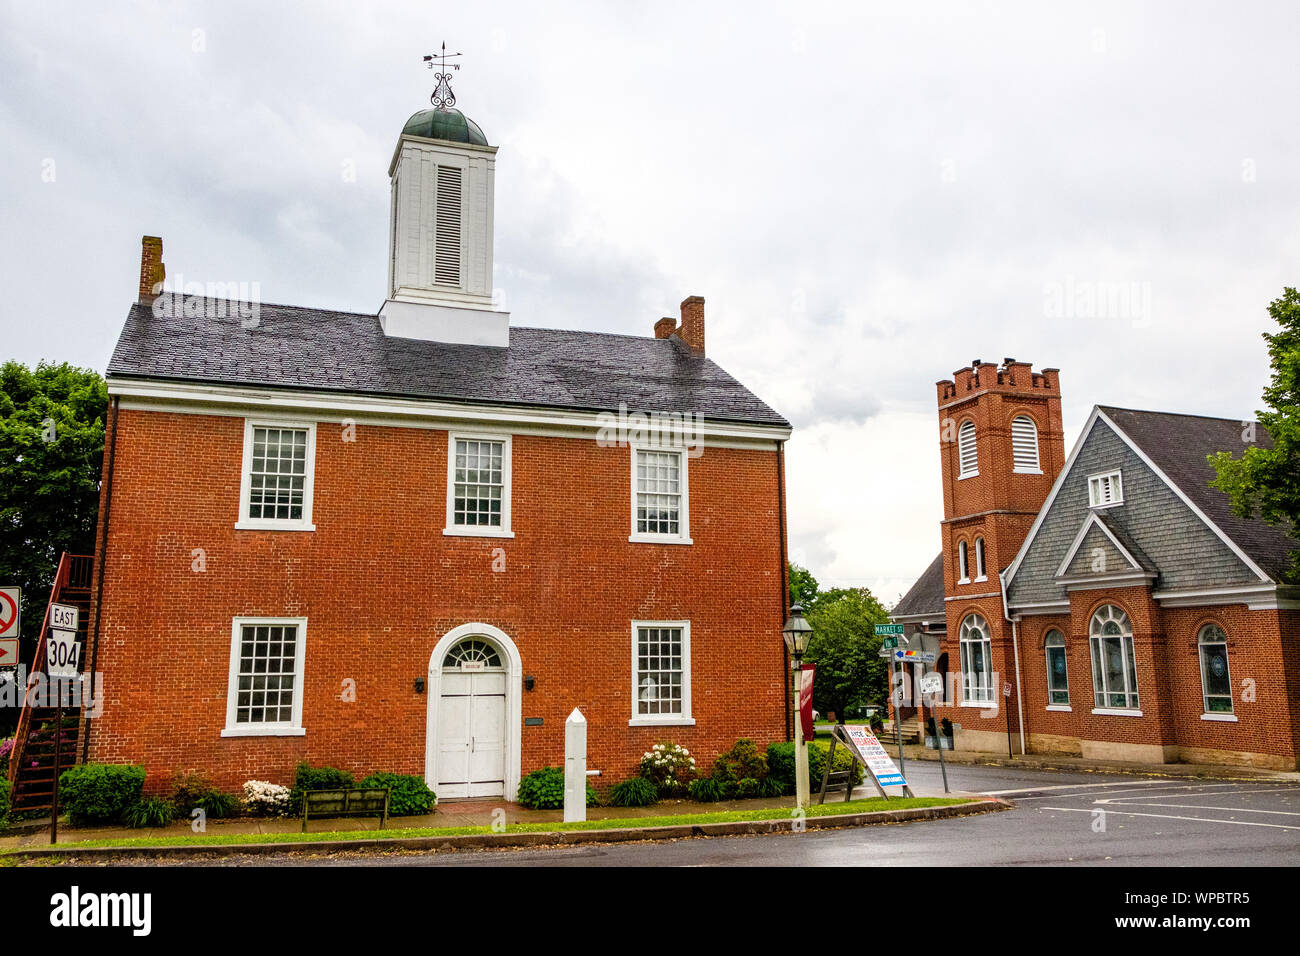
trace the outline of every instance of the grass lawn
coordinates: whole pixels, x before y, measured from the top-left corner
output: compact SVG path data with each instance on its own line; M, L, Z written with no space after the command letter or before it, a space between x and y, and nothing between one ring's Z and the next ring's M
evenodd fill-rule
M493 833L491 826L310 832L291 832L267 834L240 833L128 838L59 844L59 848L134 847L297 843L306 842L416 838ZM612 829L709 823L790 819L793 811L789 808L766 808L656 817L636 817L570 822L509 824L500 832L517 833ZM970 802L960 798L893 798L886 800L874 798L812 806L806 813L810 818L867 812L944 806ZM22 854L24 848L13 848L0 855Z

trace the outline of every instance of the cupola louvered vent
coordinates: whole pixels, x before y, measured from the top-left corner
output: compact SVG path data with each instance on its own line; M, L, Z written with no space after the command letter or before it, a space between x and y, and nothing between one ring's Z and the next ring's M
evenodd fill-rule
M459 286L461 282L462 171L458 168L439 165L437 169L437 203L435 227L435 284Z
M1022 415L1015 418L1011 427L1014 471L1018 473L1042 473L1039 458L1038 437L1035 423L1030 417Z

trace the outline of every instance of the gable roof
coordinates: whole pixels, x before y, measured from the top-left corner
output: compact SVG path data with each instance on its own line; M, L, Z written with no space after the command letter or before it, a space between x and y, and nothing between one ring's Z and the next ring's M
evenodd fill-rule
M900 600L890 613L892 619L907 617L931 616L941 619L945 617L943 556L941 552L930 564L911 588Z
M1154 572L1159 570L1121 526L1102 513L1090 512L1085 518L1069 549L1057 569L1056 574L1058 578L1072 572L1077 556L1089 560L1087 552L1083 555L1078 554L1087 540L1096 540L1098 534L1110 543L1125 563L1128 570Z
M1248 426L1254 424L1255 443L1264 448L1272 448L1272 437L1263 425L1247 421L1099 406L1101 410L1202 514L1260 567L1273 580L1278 581L1291 565L1290 552L1300 548L1300 540L1290 536L1281 525L1270 525L1258 519L1242 518L1232 512L1228 495L1209 486L1217 474L1207 458L1212 454L1226 450L1238 456L1249 446L1242 436Z
M618 412L621 402L631 412L691 413L712 419L789 428L789 422L711 360L694 354L678 340L590 332L512 327L509 348L449 344L386 336L376 315L277 305L261 305L256 328L242 327L238 303L186 296L183 305L167 292L172 301L156 311L142 302L132 306L108 367L108 376L361 394L485 404Z

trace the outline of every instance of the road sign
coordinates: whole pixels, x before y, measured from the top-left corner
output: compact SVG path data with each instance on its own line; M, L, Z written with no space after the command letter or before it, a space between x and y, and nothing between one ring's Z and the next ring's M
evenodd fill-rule
M49 628L75 632L78 626L79 610L76 606L59 604L49 604Z
M19 637L21 597L21 587L2 587L0 591L0 639Z
M19 661L19 646L18 637L0 639L0 667L13 667L18 665Z
M874 632L876 636L889 635L902 635L904 632L904 625L898 624L884 624L882 625L875 625Z
M897 648L899 641L899 637L895 635L891 635L882 637L882 648L889 649Z
M882 786L907 786L905 779L876 737L865 726L845 725L845 730L851 743L878 783Z
M917 663L931 664L935 662L936 657L935 653L897 648L893 650L893 658L896 662Z
M887 659L892 659L894 651L891 647L882 647L878 652L879 657Z
M937 695L943 693L943 676L939 673L933 671L922 676L919 683L919 688L922 695L927 696Z
M46 669L49 677L74 678L79 674L80 645L75 631L51 629L47 638L46 653Z

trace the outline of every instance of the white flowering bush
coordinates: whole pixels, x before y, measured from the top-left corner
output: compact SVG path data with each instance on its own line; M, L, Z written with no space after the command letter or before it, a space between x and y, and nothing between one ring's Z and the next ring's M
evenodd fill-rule
M290 788L264 781L250 780L243 785L244 805L250 814L265 816L279 816L288 815L291 805Z
M689 750L674 743L667 742L655 744L650 750L645 752L639 766L639 775L655 784L662 796L685 794L696 774L696 762Z

